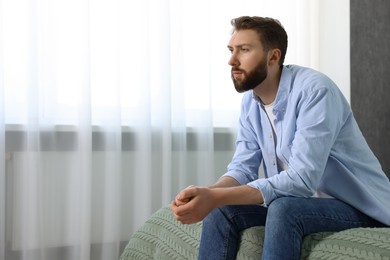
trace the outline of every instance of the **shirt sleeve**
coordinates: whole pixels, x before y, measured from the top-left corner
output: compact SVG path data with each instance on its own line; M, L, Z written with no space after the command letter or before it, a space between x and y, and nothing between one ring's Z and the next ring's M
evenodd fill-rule
M266 179L262 179L254 180L247 185L259 189L263 195L265 205L267 205L277 198L285 196L306 197L312 196L318 187L333 145L341 128L344 109L340 97L330 88L325 86L323 87L316 87L314 90L302 92L302 96L297 103L297 108L295 113L296 117L295 123L290 123L286 124L288 128L283 131L295 131L293 141L289 144L291 153L288 162L288 169Z
M249 102L252 97L251 95L246 95L248 96L244 96L239 121L239 125L236 142L236 149L231 162L230 163L227 168L227 172L222 176L228 176L232 177L238 181L241 185L246 184L255 180L258 179L258 173L260 164L262 160L262 155L261 150L258 143L256 139L256 134L249 123L247 115L250 109Z

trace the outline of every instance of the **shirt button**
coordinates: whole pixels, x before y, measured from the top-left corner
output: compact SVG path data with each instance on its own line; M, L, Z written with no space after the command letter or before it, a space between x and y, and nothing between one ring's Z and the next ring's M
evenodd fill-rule
M269 138L272 139L273 137L272 133L271 135L270 133Z
M276 164L275 161L272 162L273 166L277 165Z

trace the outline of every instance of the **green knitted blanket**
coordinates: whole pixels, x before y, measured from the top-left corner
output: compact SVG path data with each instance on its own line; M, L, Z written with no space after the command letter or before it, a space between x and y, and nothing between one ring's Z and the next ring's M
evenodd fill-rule
M164 207L159 210L138 230L134 233L121 256L120 260L149 260L153 259L166 260L188 260L197 259L201 229L201 223L190 225L183 225L175 220L169 207ZM302 259L349 259L353 260L360 259L364 260L375 259L385 259L390 260L390 228L356 228L334 233L326 232L312 234L304 238L302 249ZM238 260L251 259L261 259L264 231L264 227L252 227L242 232L240 245L237 257Z

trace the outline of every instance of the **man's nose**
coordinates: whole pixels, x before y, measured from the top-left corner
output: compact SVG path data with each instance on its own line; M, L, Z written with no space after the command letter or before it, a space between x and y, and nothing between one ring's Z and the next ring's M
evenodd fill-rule
M228 62L229 65L232 66L238 66L239 64L239 62L235 54L233 52Z

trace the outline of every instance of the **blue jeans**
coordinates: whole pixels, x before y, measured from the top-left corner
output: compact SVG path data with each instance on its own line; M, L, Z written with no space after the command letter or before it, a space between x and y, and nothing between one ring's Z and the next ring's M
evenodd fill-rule
M303 237L308 234L327 231L339 231L351 228L360 227L383 227L385 225L371 218L345 203L335 199L282 197L275 200L270 204L268 208L258 205L250 205L226 206L214 209L203 221L199 255L200 260L236 259L237 250L241 231L250 227L257 226L265 226L265 234L262 259L279 260L296 259L300 259L301 247Z

